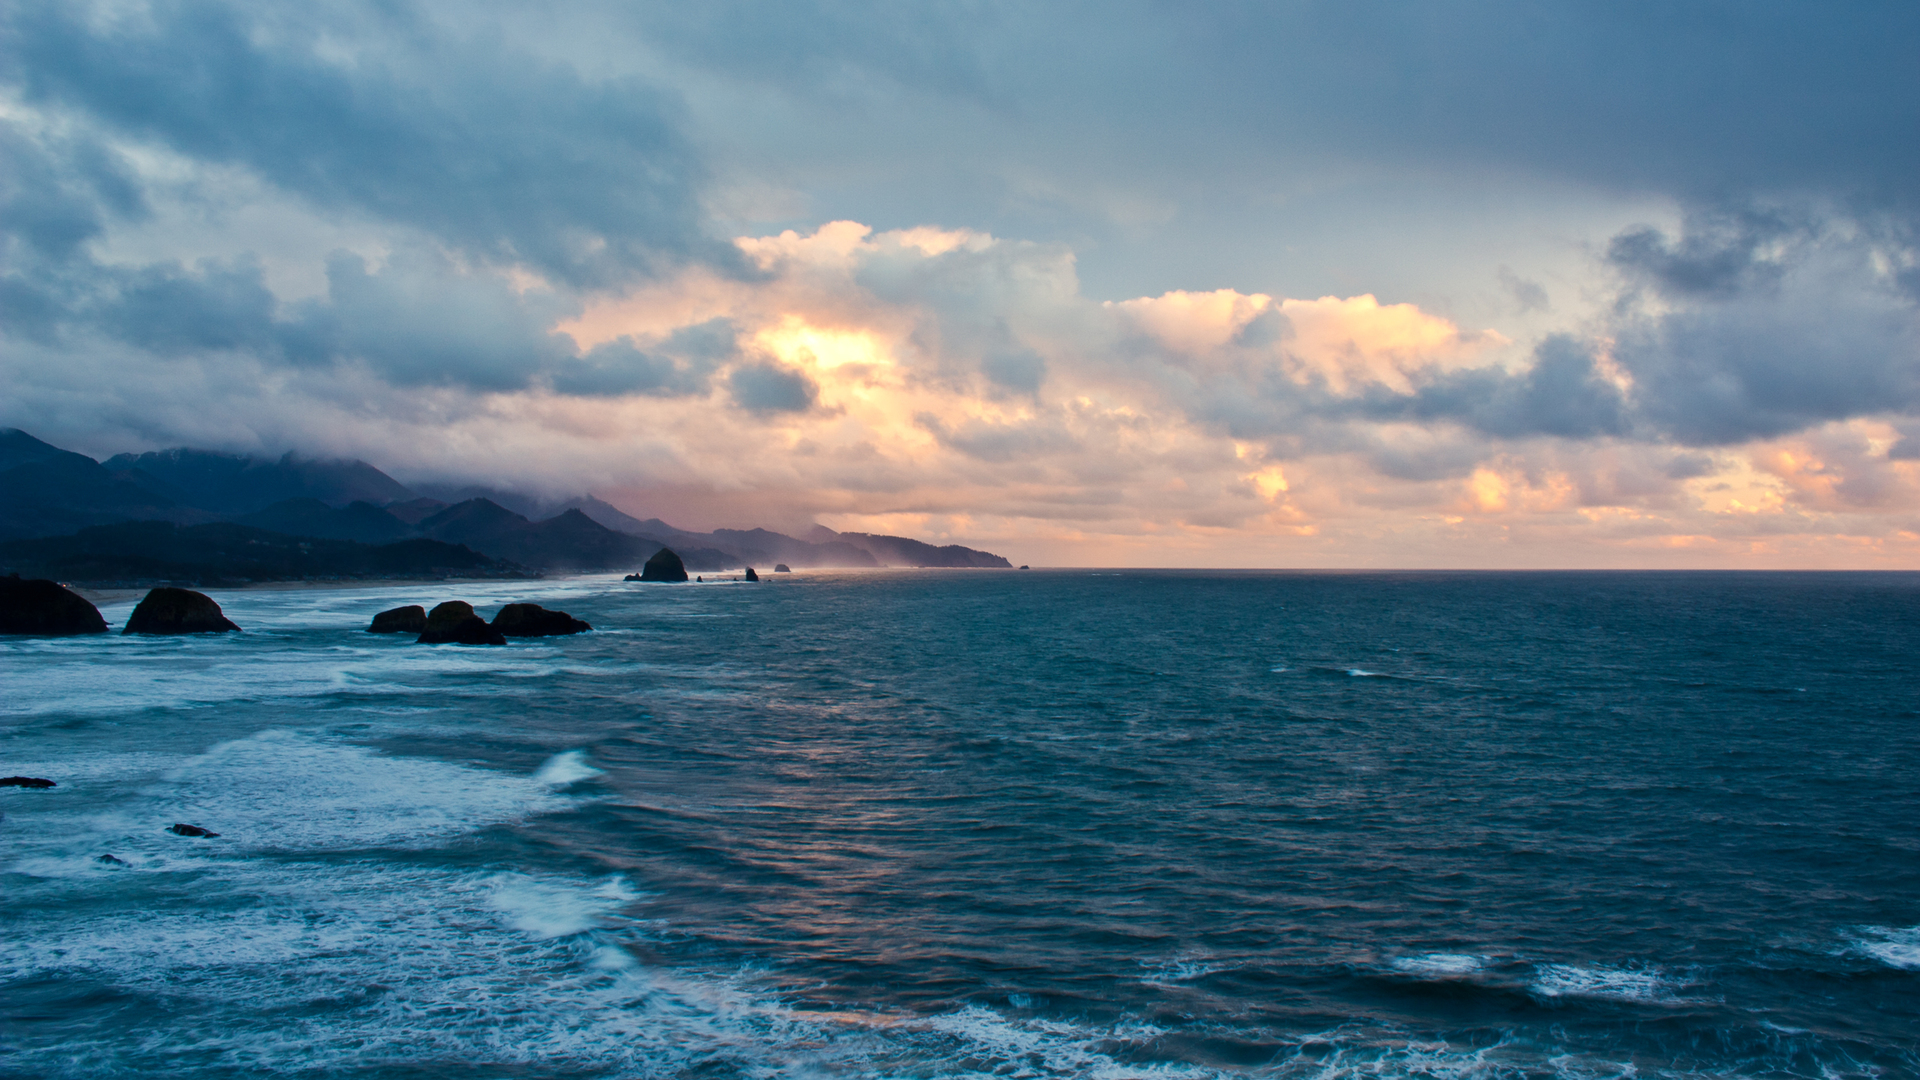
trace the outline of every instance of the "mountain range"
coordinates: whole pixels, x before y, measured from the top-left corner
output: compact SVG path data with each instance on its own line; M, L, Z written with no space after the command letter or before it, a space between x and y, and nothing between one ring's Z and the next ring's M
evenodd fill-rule
M763 529L684 531L656 518L638 519L589 494L552 502L482 488L413 490L365 461L306 459L290 453L274 460L185 448L114 456L104 462L48 444L19 429L0 429L0 563L79 580L160 578L265 580L284 577L501 574L523 570L580 571L637 567L663 546L673 548L690 570L706 572L783 563L797 567L1011 567L1004 557L958 545L935 546L910 538L813 529L804 540Z

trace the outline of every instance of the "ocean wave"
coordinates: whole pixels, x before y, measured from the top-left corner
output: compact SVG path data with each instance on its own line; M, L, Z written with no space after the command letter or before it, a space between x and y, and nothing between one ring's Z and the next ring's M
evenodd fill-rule
M1396 958L1389 965L1398 972L1423 976L1456 977L1468 975L1484 971L1489 964L1486 957L1468 954L1444 953L1433 953L1417 956Z
M1141 983L1148 985L1162 985L1183 983L1202 978L1226 969L1226 965L1211 963L1204 957L1188 956L1152 963L1152 970L1140 979Z
M1896 928L1869 926L1860 928L1860 936L1854 943L1854 948L1859 952L1888 966L1910 970L1920 970L1920 927Z
M1671 1003L1679 1000L1678 990L1687 984L1654 969L1548 964L1536 969L1529 987L1538 995L1549 998L1594 998L1639 1003Z
M525 777L429 759L398 756L296 732L272 731L220 744L177 768L146 793L177 820L195 820L241 846L285 851L340 850L438 843L447 836L568 808L576 802L556 792L557 775L579 775L587 767L581 759L548 762L546 773Z

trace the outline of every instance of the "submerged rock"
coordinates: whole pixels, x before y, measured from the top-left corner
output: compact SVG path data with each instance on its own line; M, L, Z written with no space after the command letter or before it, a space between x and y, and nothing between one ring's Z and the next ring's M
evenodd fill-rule
M689 579L684 564L680 557L669 548L663 547L650 558L643 568L639 580L661 582L685 582Z
M96 861L106 864L118 866L125 866L130 865L123 860L109 853L98 855Z
M774 569L774 572L779 573L790 573L791 571L790 567L786 564L782 563L777 563Z
M506 604L496 616L490 626L505 637L534 637L568 635L593 629L590 624L559 611L552 611L531 603Z
M167 831L180 836L206 838L217 838L219 834L195 825L184 823L174 823Z
M209 597L196 591L173 587L161 587L151 590L130 615L122 634L165 635L232 632L241 629L225 617L219 605Z
M476 614L471 605L463 601L448 601L438 605L427 614L425 625L416 643L433 644L490 645L505 645L505 637Z
M56 782L49 779L20 776L0 777L0 787L17 787L33 789L48 789L57 786Z
M752 566L745 568L745 580L749 582L756 582L760 580L758 575Z
M0 579L0 634L63 636L106 633L107 625L97 609L88 601L53 581L42 579L22 579L15 575Z
M427 613L421 605L409 605L383 611L375 615L369 628L369 632L386 634L391 633L408 633L419 634L425 631L427 624Z

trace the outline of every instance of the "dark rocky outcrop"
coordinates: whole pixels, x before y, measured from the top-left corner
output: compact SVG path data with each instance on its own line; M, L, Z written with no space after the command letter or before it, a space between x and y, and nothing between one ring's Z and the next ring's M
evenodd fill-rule
M688 576L684 563L670 548L663 547L646 562L640 576L640 581L651 582L687 582Z
M421 605L409 605L380 612L374 616L368 632L381 634L400 633L422 634L427 628L427 613Z
M33 789L48 789L57 786L56 782L48 779L19 776L0 778L0 787L17 787Z
M494 630L506 637L535 637L568 635L593 629L590 624L559 611L551 611L532 603L517 603L504 606L491 623Z
M203 828L199 826L185 823L174 823L167 831L180 836L205 838L215 838L221 835Z
M463 601L448 601L438 605L427 614L425 627L416 642L427 644L502 645L506 644L504 636L476 614L471 605Z
M0 579L0 634L64 636L107 632L107 625L97 609L88 601L51 580L27 579L12 576Z
M759 581L759 577L755 570L750 566L745 569L745 580L751 582L755 582Z
M240 627L225 618L219 605L205 594L191 590L172 587L159 587L150 591L129 617L123 634L172 635L239 631Z
M773 570L777 573L791 573L791 569L786 563L778 563Z
M116 866L125 866L130 865L123 860L109 853L98 855L96 861L101 863Z

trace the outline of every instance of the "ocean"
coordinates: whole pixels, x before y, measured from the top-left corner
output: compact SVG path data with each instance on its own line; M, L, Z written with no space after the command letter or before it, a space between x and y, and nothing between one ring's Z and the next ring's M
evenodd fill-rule
M54 790L0 789L0 1073L23 1077L1676 1077L1913 1077L1920 1063L1920 574L1171 572L1039 570L807 572L756 583L641 585L600 578L214 593L244 633L200 638L0 639L0 773L54 778ZM432 647L363 632L376 610L451 599L537 602L590 620L594 633L494 648ZM220 833L212 840L171 834L176 821ZM132 601L102 606L117 628Z

